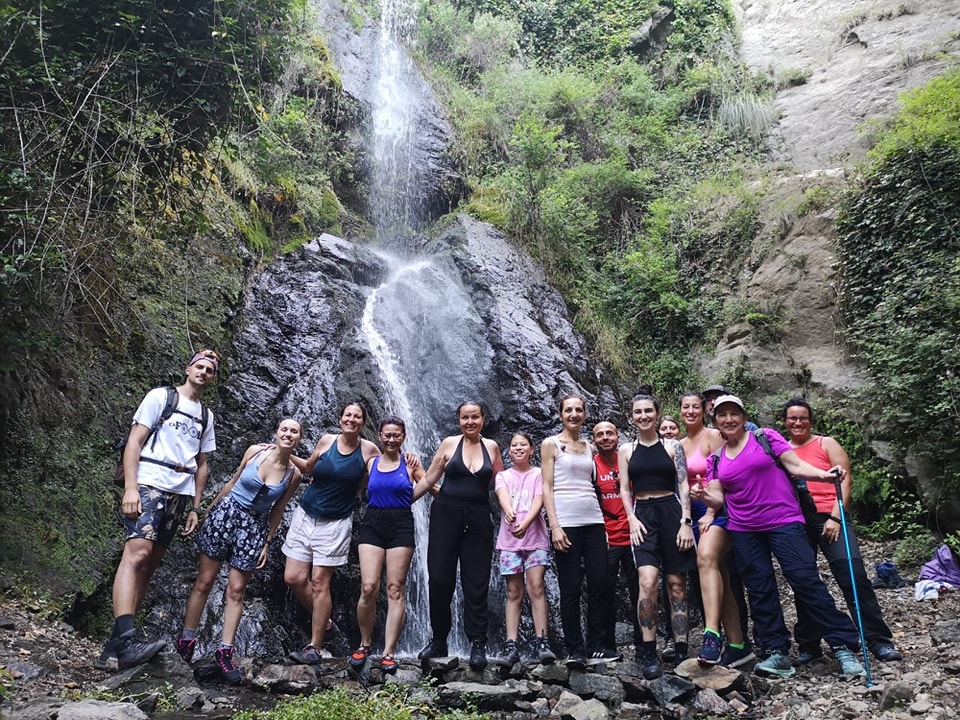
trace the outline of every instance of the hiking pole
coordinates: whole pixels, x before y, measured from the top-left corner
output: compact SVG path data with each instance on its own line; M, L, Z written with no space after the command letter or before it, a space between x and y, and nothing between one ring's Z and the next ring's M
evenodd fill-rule
M854 608L866 675L866 686L870 688L873 684L863 626L851 551L842 491L840 471L834 470L834 483L837 495L839 511L839 518L844 541L854 603Z

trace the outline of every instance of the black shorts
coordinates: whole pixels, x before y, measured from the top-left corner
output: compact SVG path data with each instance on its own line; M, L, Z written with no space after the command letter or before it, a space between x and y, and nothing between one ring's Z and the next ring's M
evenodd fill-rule
M647 531L641 544L633 546L634 556L637 567L648 566L660 567L665 574L679 575L697 568L696 552L694 548L682 551L677 547L677 538L681 523L681 510L679 500L674 494L668 496L637 500L635 504L635 513Z
M367 544L386 549L401 547L415 547L415 536L413 515L410 508L389 508L367 507L358 535L358 544Z

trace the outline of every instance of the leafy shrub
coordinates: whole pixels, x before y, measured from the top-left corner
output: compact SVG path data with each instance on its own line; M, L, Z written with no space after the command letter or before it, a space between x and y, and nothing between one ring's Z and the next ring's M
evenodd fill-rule
M907 536L898 542L893 555L893 560L897 567L905 570L909 568L917 568L930 560L940 542L936 535L928 529L921 526L917 526L914 533Z

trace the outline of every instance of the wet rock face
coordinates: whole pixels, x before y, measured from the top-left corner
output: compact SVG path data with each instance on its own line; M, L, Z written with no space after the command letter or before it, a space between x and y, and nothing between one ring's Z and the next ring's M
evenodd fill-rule
M342 403L358 398L368 411L366 437L375 437L376 422L385 411L398 412L393 398L398 381L408 389L411 426L421 426L419 451L427 463L441 437L456 432L455 407L466 399L479 399L487 409L486 435L497 440L504 450L513 431L528 431L537 443L558 429L556 399L569 390L586 396L590 416L607 417L616 404L613 388L597 384L602 375L573 326L559 294L549 287L536 264L493 227L460 216L434 242L410 241L423 249L419 257L400 257L324 235L252 277L239 318L234 354L220 396L225 399L216 418L218 445L207 493L208 498L230 478L241 455L249 444L270 440L278 420L289 415L305 423L301 455L308 455L324 432L336 432ZM247 591L246 608L237 639L238 655L280 656L305 644L309 620L284 585L281 542L274 542L267 568L254 573ZM177 635L197 566L195 544L190 540L173 545L151 589L150 635L172 638ZM359 585L356 551L333 579L334 617L344 632L339 641L344 652L356 641L354 613ZM219 637L224 578L212 591L198 641L198 657L212 652ZM368 301L376 292L378 303L373 322L397 367L398 380L388 382L372 354L373 341L363 323ZM492 597L491 608L494 618L503 611Z

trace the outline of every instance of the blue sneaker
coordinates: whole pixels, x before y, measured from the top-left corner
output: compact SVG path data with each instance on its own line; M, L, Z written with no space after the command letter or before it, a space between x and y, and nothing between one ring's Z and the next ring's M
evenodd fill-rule
M746 642L742 648L737 648L727 644L721 657L720 664L725 667L733 668L737 668L751 661L757 659L749 642Z
M719 663L721 659L721 654L722 642L720 637L712 632L704 632L702 646L697 659L701 665L715 665Z
M792 677L796 674L796 670L792 665L789 657L781 652L775 651L768 657L756 665L754 670L757 675L769 677L786 678Z

